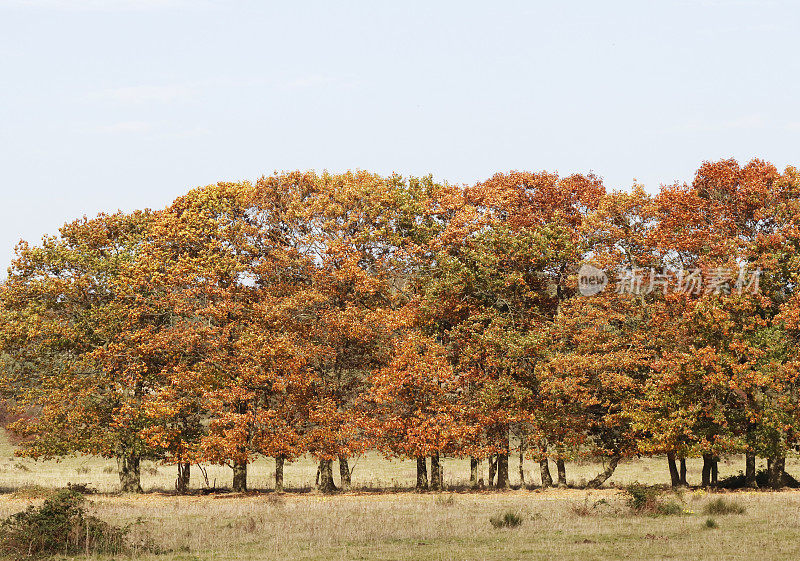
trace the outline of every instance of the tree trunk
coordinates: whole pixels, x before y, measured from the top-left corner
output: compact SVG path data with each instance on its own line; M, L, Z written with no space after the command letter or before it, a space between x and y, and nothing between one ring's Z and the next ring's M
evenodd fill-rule
M127 453L118 458L119 477L121 485L121 489L123 493L142 493L140 467L140 456L135 453Z
M420 492L423 491L428 490L429 486L426 459L424 456L419 456L416 459L417 467L416 490Z
M236 461L233 466L233 484L232 486L233 492L247 492L247 462L237 462Z
M542 488L547 488L552 486L553 484L552 476L551 476L549 468L549 462L547 456L539 460L540 468L541 480L541 484Z
M520 482L521 488L525 488L525 484L524 461L524 453L522 448L519 453L519 472Z
M621 455L615 453L609 460L609 462L605 469L587 484L587 487L592 488L600 488L613 474L621 458Z
M431 489L435 491L441 491L443 488L443 476L439 453L437 452L431 456Z
M671 486L674 488L681 486L680 476L676 462L676 455L674 451L669 451L671 452L667 452L667 457L668 465L671 481Z
M349 467L349 463L347 458L339 456L340 482L341 480L340 487L343 491L349 491L351 488L351 475Z
M507 489L510 487L509 472L509 453L501 453L497 455L497 482L496 487L499 489Z
M478 477L479 461L476 457L470 456L470 486L474 489L478 488Z
M768 470L769 484L772 489L779 489L785 486L784 476L785 464L785 456L778 456L770 459L768 463Z
M711 468L711 487L717 487L718 481L718 469L719 457L715 455L712 459Z
M495 476L497 469L497 457L495 454L491 454L488 459L489 466L488 469L488 487L494 487L495 483Z
M566 476L565 461L563 458L560 457L556 459L558 486L560 488L566 488L567 486Z
M686 458L682 456L679 461L680 461L680 482L682 486L688 486L687 477L687 471Z
M275 457L275 493L284 493L284 471L285 457L281 455Z
M333 460L320 460L318 469L319 475L318 490L324 493L334 493L337 489L334 482L332 469Z
M177 470L176 491L180 494L186 494L188 490L189 486L190 478L190 463L177 463Z
M711 483L711 468L713 461L713 455L709 453L705 453L701 456L703 457L702 478L701 486L705 488L709 487Z
M745 486L749 488L758 488L758 484L756 478L756 455L752 453L747 453L745 456Z

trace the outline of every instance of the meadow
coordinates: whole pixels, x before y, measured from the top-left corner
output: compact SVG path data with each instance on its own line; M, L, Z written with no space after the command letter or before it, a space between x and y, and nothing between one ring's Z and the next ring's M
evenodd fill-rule
M445 493L413 493L414 463L384 459L372 454L359 458L353 471L354 492L328 496L311 492L316 466L310 458L287 465L287 486L295 491L277 495L271 491L271 460L258 460L250 468L251 493L178 496L171 492L175 468L147 462L143 470L144 495L123 495L116 492L118 483L113 460L91 457L68 458L61 461L36 462L12 456L14 450L6 438L0 436L0 516L4 517L40 502L47 491L74 483L88 483L100 492L90 496L92 513L114 524L131 525L133 535L147 535L164 551L137 556L143 559L177 560L246 559L398 559L431 560L460 559L750 559L756 552L766 559L796 559L800 553L800 493L794 491L710 493L697 489L663 495L681 507L678 515L664 516L630 511L620 487L635 481L662 485L668 480L664 458L631 459L621 464L604 490L566 489L521 489L502 492L462 490L468 477L468 461L453 459L445 460ZM710 515L703 512L710 501L721 495L745 508L744 514ZM592 475L600 466L592 463L568 464L568 479L577 482ZM519 515L522 524L515 528L494 528L489 519L509 512ZM230 484L230 468L208 466L208 475L220 488ZM737 473L741 466L738 457L720 462L720 477ZM527 460L528 481L538 485L537 465ZM692 459L688 466L696 484L700 464ZM204 485L199 473L193 473L192 485L195 490ZM799 467L795 459L788 466L790 472ZM519 483L516 469L511 483Z

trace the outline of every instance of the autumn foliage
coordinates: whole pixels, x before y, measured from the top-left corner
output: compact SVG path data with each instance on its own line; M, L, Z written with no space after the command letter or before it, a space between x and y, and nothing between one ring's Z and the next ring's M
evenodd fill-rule
M222 183L192 190L164 210L106 214L69 223L36 246L21 242L0 292L0 396L7 408L26 412L9 426L21 439L21 454L47 458L82 452L118 458L123 491L140 491L139 462L146 458L178 465L177 489L185 492L190 466L210 461L232 467L234 490L247 490L247 466L257 455L276 458L276 487L281 490L283 464L307 453L319 460L318 485L324 491L335 490L333 464L339 463L339 485L350 486L350 460L367 450L418 460L418 488L441 488L442 456L490 462L490 485L508 487L510 453L517 451L539 462L544 485L552 483L548 461L556 462L558 482L565 485L564 460L602 456L609 467L588 485L602 485L622 458L639 454L667 454L673 485L686 482L677 461L696 455L704 457L703 484L714 485L720 455L744 453L748 485L755 485L755 456L769 458L771 486L785 484L784 457L800 443L797 340L800 334L800 172L754 160L743 166L727 160L703 163L692 183L664 186L653 196L640 187L610 193L596 176L517 172L499 174L473 186L454 186L423 178L385 177L361 171L340 174L296 172L268 175L253 183ZM587 262L608 275L608 287L583 297L578 272Z

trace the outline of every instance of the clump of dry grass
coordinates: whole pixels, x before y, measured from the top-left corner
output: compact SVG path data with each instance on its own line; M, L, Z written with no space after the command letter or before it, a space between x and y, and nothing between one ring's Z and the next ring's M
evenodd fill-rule
M728 500L723 497L719 497L712 500L705 505L703 510L704 514L715 515L726 515L735 514L740 515L746 513L746 508L737 502Z
M497 529L504 528L515 528L521 526L524 518L518 513L511 511L507 511L499 516L490 517L489 521L493 527Z
M34 484L24 486L11 493L11 497L15 499L28 499L32 500L46 498L53 494L54 490L38 485Z
M589 501L589 496L587 495L582 503L574 503L570 505L570 511L575 515L581 517L585 517L597 515L601 506L608 505L608 501L604 499L600 499L591 503Z

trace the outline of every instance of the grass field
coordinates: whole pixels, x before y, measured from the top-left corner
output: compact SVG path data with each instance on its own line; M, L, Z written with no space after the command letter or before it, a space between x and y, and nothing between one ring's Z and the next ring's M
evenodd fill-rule
M84 457L55 462L34 462L12 457L13 449L4 439L0 443L0 516L6 516L40 500L24 489L31 486L60 487L69 482L91 483L106 494L91 495L92 509L101 518L119 524L133 524L134 533L146 533L168 553L143 557L163 560L224 559L348 559L409 559L413 560L498 559L750 559L756 554L767 560L800 558L800 492L745 492L724 494L747 509L743 515L704 515L703 508L715 495L696 490L669 498L681 505L681 515L659 516L632 513L618 490L520 490L497 493L486 492L425 494L360 491L331 497L309 493L177 496L155 490L172 488L173 467L148 465L142 481L149 493L139 496L113 495L117 481L115 473L105 473L103 467L115 467L113 461ZM353 473L355 487L412 486L414 474L412 462L391 462L369 455L359 460ZM651 483L667 482L664 459L643 459L622 464L613 479L618 485L636 480ZM286 467L289 487L306 488L313 482L314 463L305 459ZM270 489L272 462L259 461L251 470L251 488ZM446 460L446 481L453 485L465 482L468 472L465 460ZM520 514L523 523L517 528L494 529L489 518L510 511ZM569 479L589 478L599 465L568 465ZM229 468L209 468L209 474L222 487L230 484ZM721 463L721 476L737 472L742 462ZM689 468L696 479L699 466L692 461ZM713 518L719 527L707 528L706 519Z

